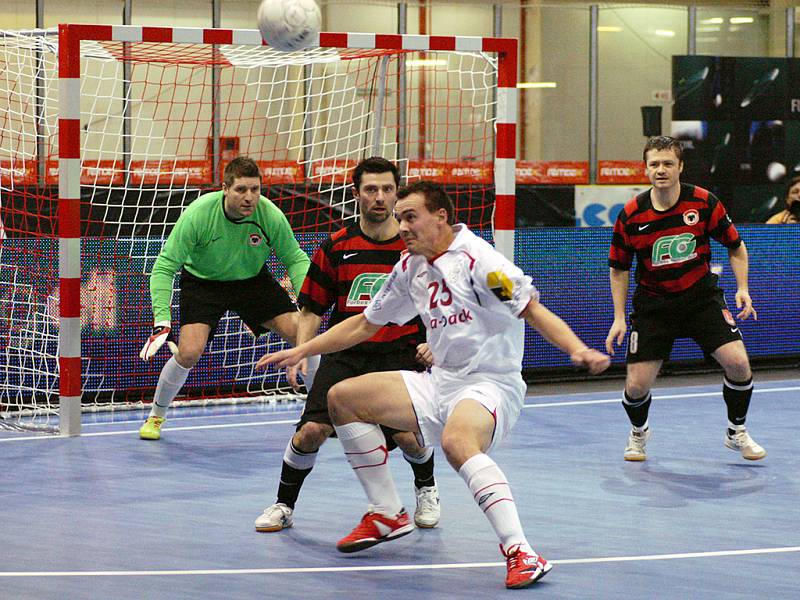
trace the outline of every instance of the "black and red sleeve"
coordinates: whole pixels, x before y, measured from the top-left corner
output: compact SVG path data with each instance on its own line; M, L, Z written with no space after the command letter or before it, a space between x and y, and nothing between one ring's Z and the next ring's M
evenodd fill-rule
M710 193L708 200L710 213L709 217L708 228L709 235L728 248L734 249L740 246L742 242L737 230L720 200Z
M611 268L628 271L631 268L634 254L634 249L631 244L628 234L626 230L626 225L631 211L635 205L635 200L630 202L620 211L614 226L609 254L609 259L608 263Z
M315 315L323 316L336 301L336 269L331 257L332 241L329 237L320 246L314 254L300 293L298 299L298 303L301 308L309 308Z

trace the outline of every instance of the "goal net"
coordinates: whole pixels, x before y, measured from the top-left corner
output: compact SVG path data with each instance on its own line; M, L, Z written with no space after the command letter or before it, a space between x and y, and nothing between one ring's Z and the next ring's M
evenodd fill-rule
M182 210L201 194L220 187L222 168L238 154L256 159L263 172L262 192L285 212L303 249L310 255L325 236L358 216L348 176L358 160L377 154L399 162L404 177L446 180L461 221L491 236L493 224L501 231L496 242L513 252L513 197L516 46L512 40L448 37L322 33L319 46L290 54L262 45L258 31L63 25L58 30L0 32L0 417L0 424L58 430L61 405L61 434L79 433L74 410L139 406L151 400L160 370L169 354L165 349L147 363L137 356L153 325L148 276L161 247ZM177 400L202 403L222 398L245 400L272 398L291 392L281 371L256 372L252 365L263 354L283 344L273 333L256 339L234 314L227 314ZM272 259L268 265L278 280L291 287L281 264ZM173 323L179 323L177 278L173 302Z

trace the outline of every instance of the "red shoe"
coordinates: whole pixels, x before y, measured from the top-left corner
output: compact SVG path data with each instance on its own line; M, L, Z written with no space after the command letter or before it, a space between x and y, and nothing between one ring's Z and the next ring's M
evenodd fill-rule
M553 565L540 556L535 553L530 554L522 550L518 544L509 548L508 552L504 551L502 544L500 546L501 552L507 560L507 574L505 582L507 589L517 589L526 587L532 584L544 576L551 570Z
M401 510L394 518L385 515L373 512L366 513L359 524L349 535L341 539L337 544L337 548L340 552L347 553L356 552L371 547L380 543L398 538L412 532L414 526L405 510Z

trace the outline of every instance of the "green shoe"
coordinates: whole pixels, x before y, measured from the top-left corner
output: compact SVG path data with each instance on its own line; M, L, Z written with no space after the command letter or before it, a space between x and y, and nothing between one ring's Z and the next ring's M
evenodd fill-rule
M166 419L162 417L154 416L149 416L139 430L140 438L146 440L159 440L161 436L161 427Z

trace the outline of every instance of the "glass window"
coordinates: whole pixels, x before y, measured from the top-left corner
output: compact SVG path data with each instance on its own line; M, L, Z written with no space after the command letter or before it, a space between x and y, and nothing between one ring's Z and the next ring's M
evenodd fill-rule
M398 25L397 6L383 3L368 4L355 2L351 3L344 2L326 3L318 1L322 9L323 21L323 27L324 31L343 32L360 32L390 34L397 33ZM411 10L408 10L408 31L412 32L412 22Z
M697 54L720 56L785 56L785 14L783 10L762 11L749 8L697 8Z
M123 0L110 1L96 0L87 0L79 2L72 0L46 0L44 10L45 27L55 27L60 23L118 24L122 24ZM35 3L29 0L27 4L35 11ZM156 1L152 3L153 7L157 5Z
M519 157L524 160L559 160L576 161L588 159L589 56L589 12L587 8L562 7L531 7L526 10L526 57L520 60L520 81L554 87L542 87L524 88L520 90L521 131L520 138L524 146Z
M35 27L36 21L35 4L30 0L7 0L0 11L0 29L31 29Z
M794 23L794 57L800 56L800 9L795 8Z
M160 2L156 0L133 0L132 7L132 24L146 26L199 27L212 27L212 5L208 0L181 0L181 2ZM255 15L252 22L255 23ZM251 27L255 27L254 23Z
M641 106L662 105L662 133L669 133L670 112L668 94L671 89L671 68L673 55L687 53L687 10L683 8L656 8L650 7L622 7L604 8L599 11L598 35L599 39L598 91L598 160L640 160L644 141Z

